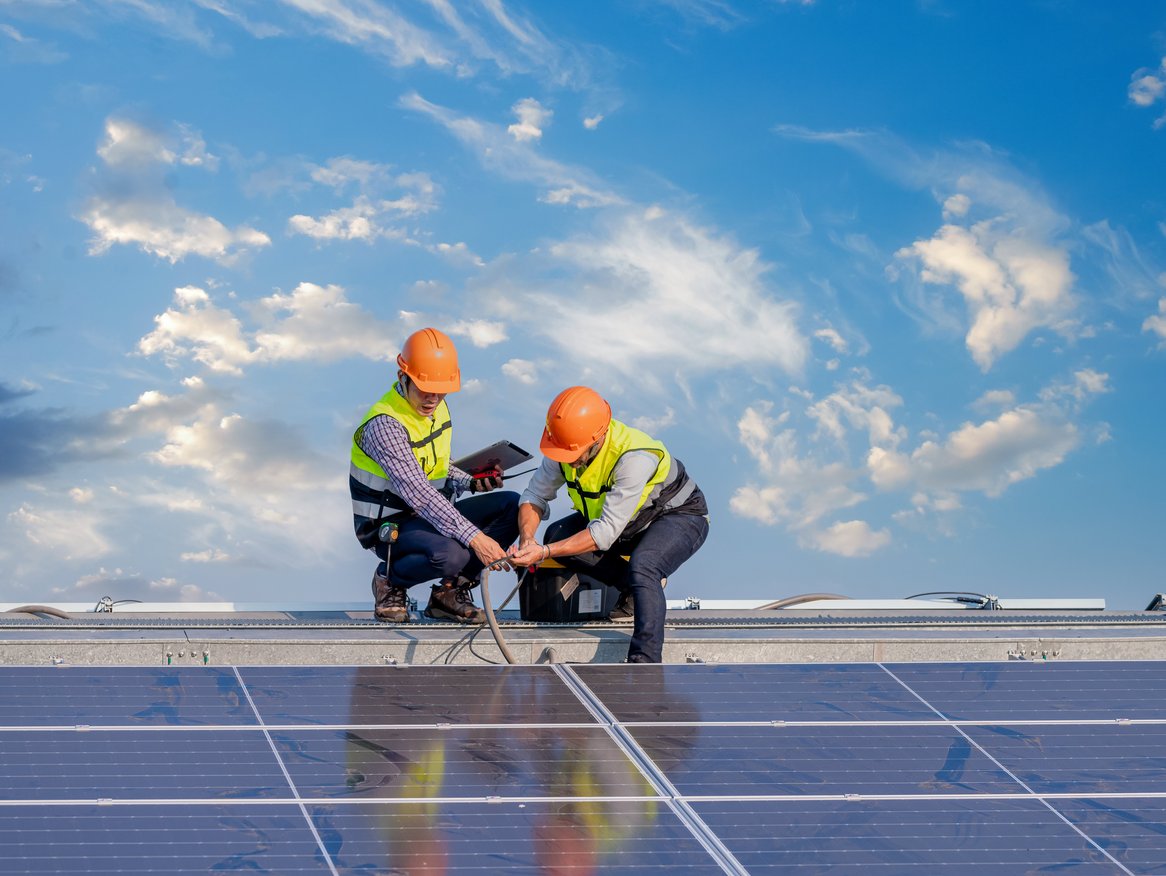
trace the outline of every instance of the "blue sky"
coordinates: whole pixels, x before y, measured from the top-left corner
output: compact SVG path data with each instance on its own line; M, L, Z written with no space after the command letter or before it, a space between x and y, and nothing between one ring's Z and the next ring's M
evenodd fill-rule
M353 540L346 485L349 434L367 406L391 384L399 342L415 328L435 324L458 341L465 385L452 399L456 455L504 437L535 450L546 404L564 386L586 382L609 398L617 416L663 439L710 496L710 540L671 582L670 597L775 598L813 590L876 598L951 588L1015 597L1104 596L1111 608L1142 608L1164 585L1166 362L1166 196L1160 183L1166 123L1166 13L1160 3L643 0L580 3L426 0L0 0L0 602L85 602L105 596L151 600L363 601L373 565Z

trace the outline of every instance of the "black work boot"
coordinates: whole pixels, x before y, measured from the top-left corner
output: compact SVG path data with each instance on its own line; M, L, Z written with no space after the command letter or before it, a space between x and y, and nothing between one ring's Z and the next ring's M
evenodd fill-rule
M407 588L392 585L387 577L375 572L372 581L372 590L374 598L374 616L378 621L396 623L408 622L407 594Z
M474 605L470 591L476 583L463 578L456 579L444 579L432 588L430 600L424 613L427 617L452 621L467 624L482 624L486 622L485 612Z

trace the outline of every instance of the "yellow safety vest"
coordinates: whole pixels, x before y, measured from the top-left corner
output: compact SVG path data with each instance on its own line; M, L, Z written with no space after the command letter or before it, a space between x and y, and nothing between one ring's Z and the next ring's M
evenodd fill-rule
M560 463L571 504L589 521L598 519L601 515L606 494L612 489L616 464L625 453L633 451L649 451L658 455L660 459L655 471L645 486L637 504L633 517L641 510L655 488L665 482L670 472L672 459L662 442L653 439L645 433L612 419L600 452L582 472L577 472L574 467L566 463Z
M437 489L444 487L449 470L452 430L451 418L445 400L440 402L432 418L419 415L400 391L398 383L371 407L353 435L350 466L350 491L352 495L354 515L374 519L385 516L385 511L406 510L404 502L396 492L390 478L379 465L359 447L356 438L364 424L377 415L387 415L402 424L407 431L413 454L430 483Z

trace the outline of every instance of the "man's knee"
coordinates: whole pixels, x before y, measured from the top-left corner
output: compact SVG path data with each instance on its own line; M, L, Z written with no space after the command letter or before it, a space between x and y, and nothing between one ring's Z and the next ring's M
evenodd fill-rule
M434 567L440 569L443 576L453 576L459 573L471 559L471 551L454 540L450 539L448 544L442 546L433 551L431 558Z

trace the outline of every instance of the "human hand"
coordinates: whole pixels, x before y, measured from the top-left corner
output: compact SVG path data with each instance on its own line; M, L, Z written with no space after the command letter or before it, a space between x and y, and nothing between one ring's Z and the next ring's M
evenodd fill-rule
M512 568L506 551L492 538L483 532L479 532L468 545L485 567L502 569L508 571Z
M477 493L488 492L492 490L501 488L503 481L503 475L500 469L495 468L493 471L471 476L469 488L471 493Z
M509 551L509 558L515 566L533 566L549 558L549 547L540 544L532 538L523 540Z

